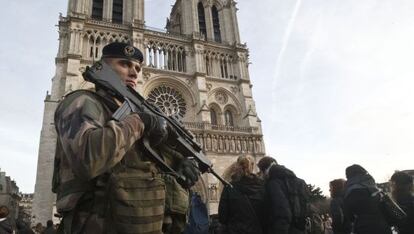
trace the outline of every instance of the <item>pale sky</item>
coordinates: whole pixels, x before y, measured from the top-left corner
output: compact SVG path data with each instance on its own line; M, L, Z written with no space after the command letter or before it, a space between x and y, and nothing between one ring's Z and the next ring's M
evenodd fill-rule
M410 0L264 0L258 1L238 0L238 18L242 42L246 42L250 50L250 73L257 110L262 122L267 154L275 157L278 161L294 171L309 183L318 185L327 193L329 180L345 177L344 168L357 162L367 169L379 183L386 181L395 170L414 169L414 91L414 15L414 2ZM57 22L59 11L66 15L67 0L15 0L2 2L4 10L0 16L0 84L3 89L0 93L0 169L15 179L22 192L34 192L40 131L42 123L45 94L50 88L55 69L54 61L58 48ZM146 20L148 26L163 28L174 0L146 0Z

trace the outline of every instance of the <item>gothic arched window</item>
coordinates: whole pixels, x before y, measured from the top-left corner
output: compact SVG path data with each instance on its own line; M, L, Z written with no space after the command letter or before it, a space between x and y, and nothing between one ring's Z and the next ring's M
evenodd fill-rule
M179 119L183 118L187 111L186 103L181 93L173 88L163 85L161 85L150 92L147 100L158 107L168 116L173 116Z
M220 24L218 11L215 5L214 7L213 5L212 10L213 25L214 35L214 40L217 42L221 42L221 37Z
M219 124L217 122L217 114L215 110L211 108L210 110L211 124L211 125L215 125Z
M92 11L92 12L91 18L98 20L102 20L103 18L103 0L93 0Z
M115 23L122 23L123 21L123 0L113 0L112 18L112 22Z
M200 1L198 4L198 12L199 28L200 34L205 36L206 38L207 32L206 25L205 14L204 7L202 3Z
M230 126L232 127L234 126L233 115L231 111L230 110L226 110L225 113L225 120L226 126Z

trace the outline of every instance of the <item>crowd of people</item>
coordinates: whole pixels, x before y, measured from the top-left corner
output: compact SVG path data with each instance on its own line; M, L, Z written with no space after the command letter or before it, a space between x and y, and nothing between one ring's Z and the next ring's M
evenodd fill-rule
M252 157L242 156L229 169L228 175L233 186L225 187L220 197L219 212L220 230L215 233L232 234L304 234L312 233L325 234L389 234L393 233L403 234L414 233L414 210L413 177L403 172L395 172L390 179L392 199L387 199L388 195L379 190L372 176L361 165L351 165L345 169L346 179L336 179L331 181L329 185L331 194L330 215L321 215L313 211L312 205L309 201L310 191L306 191L307 187L305 182L301 179L296 177L295 173L281 165L273 158L265 157L260 160L257 165L260 173L254 174L255 163ZM403 215L392 217L397 210Z
M13 233L20 234L55 234L56 232L56 228L52 220L48 220L45 227L40 223L39 223L32 227L31 228L29 223L24 222L22 218L20 217L15 220L11 217L9 215L9 209L5 206L0 206L0 234L15 234Z

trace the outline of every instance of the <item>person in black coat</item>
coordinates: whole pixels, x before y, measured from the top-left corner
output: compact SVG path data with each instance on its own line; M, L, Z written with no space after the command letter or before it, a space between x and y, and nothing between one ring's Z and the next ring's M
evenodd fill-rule
M330 182L329 184L331 197L332 199L330 203L330 214L332 218L332 229L334 234L347 234L351 233L351 224L344 214L344 195L345 179L337 179Z
M238 159L231 175L231 183L233 187L225 187L220 197L219 210L219 220L223 227L223 232L226 234L263 234L263 220L265 220L264 211L264 181L253 173L254 161L251 157L241 156Z
M56 229L55 231L54 225L52 220L48 220L47 223L46 229L41 233L44 234L56 234Z
M292 211L288 196L288 190L286 181L297 180L295 173L281 165L278 165L275 159L267 156L261 159L258 163L261 175L267 179L265 185L266 191L265 198L267 211L266 230L267 234L304 234L306 230L301 230L295 227L293 220L292 222L293 216Z
M34 234L34 233L28 224L24 222L22 217L20 217L16 220L16 224L17 234Z
M345 194L344 205L346 217L352 221L354 226L354 233L359 234L392 234L391 229L380 209L379 199L371 195L377 191L378 191L374 180L370 174L361 166L356 164L346 168L346 173L347 181L345 187Z
M402 172L397 172L392 175L390 182L391 182L392 196L397 203L405 212L407 214L407 218L404 221L397 225L397 230L398 234L414 234L414 206L413 183L413 178L406 173Z

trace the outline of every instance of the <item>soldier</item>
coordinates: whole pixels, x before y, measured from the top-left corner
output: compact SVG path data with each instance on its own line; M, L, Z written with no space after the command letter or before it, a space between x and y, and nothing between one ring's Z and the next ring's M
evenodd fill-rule
M55 115L55 125L57 133L57 145L52 189L57 195L56 209L64 216L58 231L68 233L161 233L164 214L166 193L164 180L158 167L151 160L139 144L139 140L145 136L149 138L153 147L161 146L168 134L165 123L163 118L146 113L131 113L123 119L118 121L111 118L122 102L98 87L94 91L84 90L78 90L66 95L57 108ZM138 75L141 70L143 56L140 50L128 44L116 42L103 47L102 60L111 66L125 84L133 88L137 85ZM177 165L187 179L190 185L195 183L198 177L192 163L186 163L186 159L179 157Z

